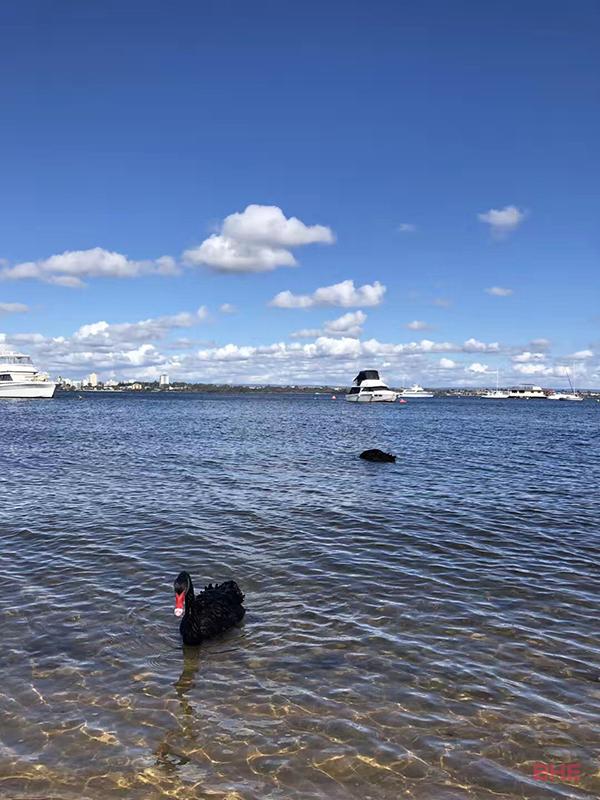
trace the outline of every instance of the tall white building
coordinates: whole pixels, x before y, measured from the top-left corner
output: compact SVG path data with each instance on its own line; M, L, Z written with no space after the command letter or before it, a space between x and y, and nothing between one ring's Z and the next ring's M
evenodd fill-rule
M98 384L98 378L97 374L93 372L89 375L87 380L87 384L93 388L97 388Z
M169 375L165 374L161 374L159 380L159 386L162 387L166 387L170 385Z

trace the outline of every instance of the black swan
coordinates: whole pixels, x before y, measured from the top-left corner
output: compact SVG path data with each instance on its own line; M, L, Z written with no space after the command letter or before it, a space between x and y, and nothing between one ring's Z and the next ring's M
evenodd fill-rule
M206 639L230 629L243 618L245 611L243 604L244 596L237 584L232 580L214 586L210 583L196 598L190 575L183 570L174 581L175 601L174 615L182 618L180 625L180 632L185 645L198 645Z
M386 453L378 449L372 449L364 451L360 454L360 458L366 460L374 462L388 462L392 463L396 461L396 457L394 455Z

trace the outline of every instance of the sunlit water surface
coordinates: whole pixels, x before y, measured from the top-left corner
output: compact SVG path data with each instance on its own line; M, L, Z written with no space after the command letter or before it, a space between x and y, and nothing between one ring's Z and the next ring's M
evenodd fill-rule
M332 800L590 798L599 795L600 675L598 620L600 404L437 400L365 407L314 396L131 395L73 397L1 403L0 550L0 797L151 800L163 797L241 800ZM201 584L235 577L247 595L244 625L198 649L182 649L173 612L172 580L183 567ZM580 780L538 781L533 774L536 762L579 765ZM397 464L371 464L356 457L371 446L397 453Z

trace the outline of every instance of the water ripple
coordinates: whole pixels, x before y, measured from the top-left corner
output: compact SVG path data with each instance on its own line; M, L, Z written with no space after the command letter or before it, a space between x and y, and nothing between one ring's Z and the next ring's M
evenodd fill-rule
M600 648L597 641L600 474L597 404L486 403L474 400L446 400L367 408L309 397L307 396L92 395L80 403L65 395L47 403L2 403L0 609L4 645L0 654L0 798L206 798L226 800L356 799L375 800L514 800L518 798L591 798L600 795L597 755L600 742ZM171 580L184 566L201 582L235 577L246 591L248 612L243 625L198 649L181 647L172 611ZM580 780L538 781L533 773L538 763L580 766ZM396 452L397 464L377 465L356 458L368 446Z

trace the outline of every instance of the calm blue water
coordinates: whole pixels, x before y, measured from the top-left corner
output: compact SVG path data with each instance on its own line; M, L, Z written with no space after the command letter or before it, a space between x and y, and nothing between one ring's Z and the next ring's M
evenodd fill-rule
M600 404L453 399L364 406L312 396L129 395L66 395L50 401L5 401L0 404L0 625L0 798L209 798L213 800L334 800L588 798L600 795L600 650L598 640L600 525ZM198 649L182 649L173 612L172 579L184 567L201 583L234 577L247 593L245 625ZM535 763L578 764L580 781L535 781ZM370 464L356 457L371 446L397 453L397 464Z

